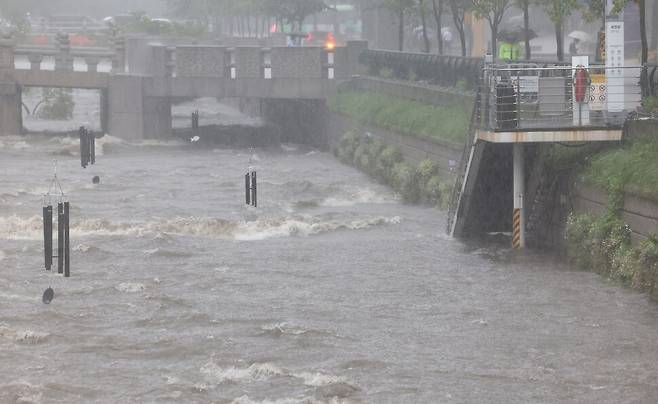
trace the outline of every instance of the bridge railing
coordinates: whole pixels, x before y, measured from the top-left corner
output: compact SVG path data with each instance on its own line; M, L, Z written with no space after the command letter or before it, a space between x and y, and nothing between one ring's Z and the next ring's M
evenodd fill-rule
M337 79L350 78L354 69L350 59L349 49L342 47L331 49L319 47L233 47L211 46L178 46L172 48L172 54L173 66L172 75L176 77L211 77L237 79Z
M54 45L28 45L24 44L13 47L13 52L16 69L45 70L53 70L99 72L99 65L104 65L103 71L124 72L124 45L122 40L117 39L111 48L107 47L77 46L71 46L68 42L63 40Z
M482 69L481 91L481 102L476 107L477 113L476 120L478 128L491 131L506 131L556 129L572 129L594 127L618 126L622 124L629 112L636 110L642 100L640 78L644 67L638 66L609 68L602 65L592 65L588 68L579 69L564 65L539 67L531 64L513 64L509 65L489 65Z
M436 55L421 53L413 53L382 50L375 50L367 49L360 54L360 62L367 67L369 75L380 76L390 75L394 78L402 80L422 80L433 84L457 87L473 90L476 85L483 63L483 58L478 58Z

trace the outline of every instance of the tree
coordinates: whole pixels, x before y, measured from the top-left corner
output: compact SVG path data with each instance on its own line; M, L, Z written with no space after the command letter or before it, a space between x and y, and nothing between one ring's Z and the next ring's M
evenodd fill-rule
M462 56L466 56L466 42L464 21L466 12L471 9L472 5L471 0L448 0L451 12L454 25L458 32L460 37L461 49Z
M384 6L386 7L398 16L398 50L403 52L404 44L405 13L406 15L414 5L414 0L384 0Z
M301 31L304 19L311 15L329 8L323 0L260 0L265 2L265 8L278 19L289 23L293 25L296 24L296 28Z
M531 0L515 0L516 6L523 11L524 29L525 58L527 60L531 59L530 37L529 16L529 7Z
M509 5L509 0L471 0L473 5L473 9L476 15L481 18L485 18L488 22L491 30L492 48L492 52L494 59L497 57L497 43L498 29L503 17L503 16Z
M418 0L417 6L419 14L421 21L423 41L424 50L425 54L430 52L430 44L427 32L426 11L426 0Z
M443 56L444 50L443 44L442 27L442 19L444 7L443 0L432 0L432 5L434 18L436 23L436 31L438 46L438 54Z
M566 18L570 16L577 8L577 0L546 0L542 3L544 11L545 11L555 26L555 31L557 50L557 57L559 61L564 61L564 43L563 24Z

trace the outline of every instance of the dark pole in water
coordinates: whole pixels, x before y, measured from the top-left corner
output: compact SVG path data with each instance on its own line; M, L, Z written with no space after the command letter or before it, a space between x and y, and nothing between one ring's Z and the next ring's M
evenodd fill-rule
M43 207L43 218L44 248L45 270L51 270L52 262L52 223L52 214L53 214L51 205Z
M87 137L86 130L83 125L79 129L80 146L80 150L81 166L85 169L89 161L88 159L89 155L88 150Z
M69 278L70 274L70 251L69 228L69 202L64 202L64 215L63 213L64 219L64 276Z
M246 174L245 175L245 200L247 205L250 205L250 174L248 173Z
M95 164L95 136L92 131L88 131L88 139L89 147L90 161L92 165Z
M58 252L57 256L58 260L58 273L63 273L64 243L64 220L63 205L60 201L57 206L58 214Z
M254 207L257 207L257 180L256 171L252 171L251 175L252 189L252 203Z

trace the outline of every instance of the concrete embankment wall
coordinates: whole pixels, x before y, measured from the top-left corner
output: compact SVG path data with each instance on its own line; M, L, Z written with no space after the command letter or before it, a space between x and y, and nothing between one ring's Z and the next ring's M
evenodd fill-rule
M342 136L348 131L357 130L370 133L375 138L388 145L399 149L407 162L413 165L417 165L425 159L433 160L439 167L442 176L449 177L453 176L461 158L462 148L457 145L445 143L431 142L400 134L372 125L362 124L351 118L340 114L329 112L327 134L327 144L332 151L337 146Z
M620 213L621 220L629 226L632 232L631 237L633 244L637 245L642 241L646 239L649 235L658 233L658 203L647 199L625 194L623 207ZM589 186L580 186L574 190L573 199L574 209L574 213L588 213L598 215L603 215L607 213L608 200L608 196L606 192L597 189Z
M437 164L443 176L452 177L462 157L463 145L438 140L430 141L399 133L373 125L359 122L349 116L327 111L327 129L323 146L333 150L346 132L354 129L369 133L386 144L399 149L408 163L415 165L428 158ZM474 98L473 94L461 92L451 89L369 77L355 77L339 86L341 90L364 91L374 92L386 96L398 97L436 106L457 105L469 111L473 108Z

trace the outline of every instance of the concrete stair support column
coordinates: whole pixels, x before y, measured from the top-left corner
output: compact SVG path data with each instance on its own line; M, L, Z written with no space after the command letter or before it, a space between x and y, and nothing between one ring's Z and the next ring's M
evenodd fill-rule
M19 86L17 86L13 76L14 68L14 44L8 40L0 40L0 135L15 135L20 134L22 129L21 100L21 95Z

